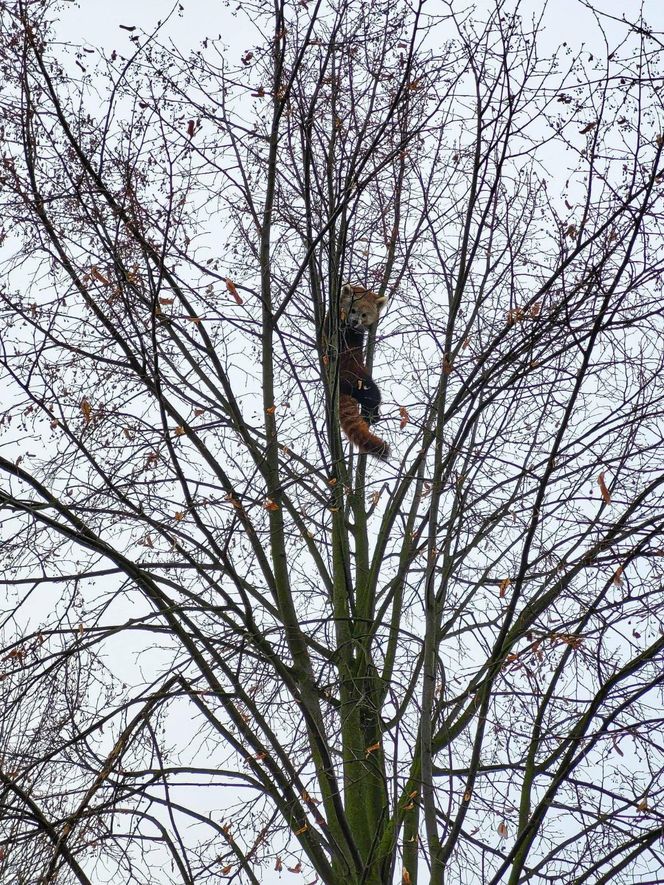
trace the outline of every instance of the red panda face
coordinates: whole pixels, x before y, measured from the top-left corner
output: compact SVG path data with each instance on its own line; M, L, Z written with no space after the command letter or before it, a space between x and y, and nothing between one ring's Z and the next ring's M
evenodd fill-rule
M358 284L343 283L341 291L340 306L340 320L355 330L359 328L365 329L375 324L378 320L382 309L388 300L386 295L380 296Z

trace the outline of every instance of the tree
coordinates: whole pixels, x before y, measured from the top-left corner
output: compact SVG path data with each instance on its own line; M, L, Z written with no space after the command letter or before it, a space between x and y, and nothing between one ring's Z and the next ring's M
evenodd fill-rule
M660 871L663 462L661 41L645 20L618 22L580 3L596 30L592 50L546 52L543 21L527 21L518 2L471 10L459 4L313 3L241 4L256 38L241 49L211 38L195 53L181 55L164 25L149 35L128 27L129 55L59 44L56 4L24 0L2 4L3 133L2 450L0 457L4 576L0 862L4 882L267 882L294 873L307 882L640 882ZM337 359L338 292L345 278L390 295L390 308L368 343L367 360L386 400L380 429L394 452L387 465L353 453L338 431Z

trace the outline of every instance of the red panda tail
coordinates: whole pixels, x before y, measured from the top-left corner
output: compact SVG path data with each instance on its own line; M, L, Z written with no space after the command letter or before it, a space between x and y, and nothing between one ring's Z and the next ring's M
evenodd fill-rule
M360 414L358 404L354 398L342 393L339 398L339 415L341 428L350 441L364 454L370 454L382 460L387 460L389 456L389 445L371 432L367 423Z

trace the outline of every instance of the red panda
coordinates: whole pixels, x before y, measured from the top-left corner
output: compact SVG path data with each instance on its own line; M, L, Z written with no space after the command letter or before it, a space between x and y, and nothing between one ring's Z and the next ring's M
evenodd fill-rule
M344 283L341 290L340 303L340 342L338 359L339 373L339 416L341 428L350 441L364 454L370 454L384 461L389 457L389 445L370 431L369 425L378 419L381 396L378 388L364 364L363 348L365 331L378 321L380 313L387 300L387 296L374 293L361 286Z

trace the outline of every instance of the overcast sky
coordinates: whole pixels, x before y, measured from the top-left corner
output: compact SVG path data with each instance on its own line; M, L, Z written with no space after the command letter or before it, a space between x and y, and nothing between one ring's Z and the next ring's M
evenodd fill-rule
M121 51L128 43L130 34L120 29L120 25L133 25L145 30L151 30L160 19L164 19L175 6L168 0L115 0L110 5L96 0L80 0L78 4L73 4L62 12L63 33L74 42ZM232 46L237 39L239 55L244 48L242 38L254 39L247 26L247 20L241 12L234 14L242 6L234 3L228 5L222 0L184 0L176 5L185 10L182 16L176 11L170 21L167 33L176 39L180 49L196 45L206 36L216 37L220 34ZM575 46L594 37L594 17L581 0L553 0L548 3L546 13L547 33L552 45L565 41ZM596 8L619 18L624 15L631 20L636 20L642 7L648 25L659 31L664 30L664 2L659 0L596 0ZM524 15L542 10L542 0L524 0L521 5ZM439 11L443 5L437 0L429 0L431 12ZM477 7L493 6L493 0L479 0ZM464 2L456 4L461 8L470 5ZM606 21L607 30L612 26Z

